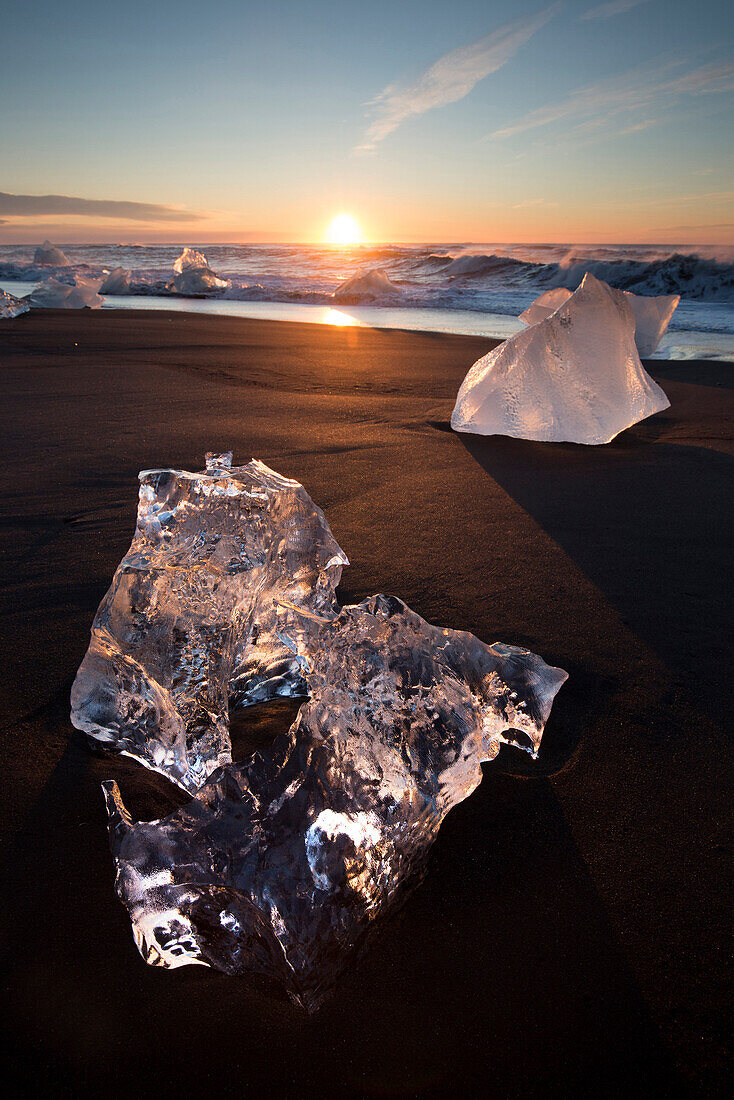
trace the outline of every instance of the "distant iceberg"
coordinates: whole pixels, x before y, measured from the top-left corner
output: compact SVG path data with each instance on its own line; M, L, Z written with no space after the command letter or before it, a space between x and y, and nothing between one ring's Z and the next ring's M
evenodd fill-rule
M38 284L27 298L33 307L50 308L66 308L70 309L91 308L101 308L102 300L99 296L100 280L85 279L78 275L73 285L50 278Z
M644 357L649 356L656 350L680 301L680 295L660 296L655 297L638 295L628 291L612 291L626 297L632 307L635 319L635 340L639 354ZM519 315L519 319L528 325L534 325L551 315L572 296L572 292L566 288L560 287L547 291L541 295L524 311Z
M400 288L392 282L386 272L382 269L372 269L366 272L354 276L341 283L331 296L333 300L341 302L354 304L371 301L389 296L394 296L402 293Z
M186 247L174 263L174 277L167 285L167 289L172 292L188 296L206 295L218 290L223 290L229 286L229 281L218 277L211 269L204 254L191 248Z
M36 248L34 258L34 263L39 266L65 267L70 265L70 261L65 254L48 240L45 240L44 243Z
M123 295L127 295L131 293L130 282L131 271L118 266L110 272L102 283L99 289L99 294Z
M28 302L22 299L16 297L6 291L0 290L0 319L12 319L30 310L30 306Z
M498 434L540 441L571 442L596 445L610 442L621 431L670 405L666 395L642 367L634 339L635 319L630 299L587 273L578 289L548 317L507 340L471 366L458 394L450 425L457 431L488 435Z

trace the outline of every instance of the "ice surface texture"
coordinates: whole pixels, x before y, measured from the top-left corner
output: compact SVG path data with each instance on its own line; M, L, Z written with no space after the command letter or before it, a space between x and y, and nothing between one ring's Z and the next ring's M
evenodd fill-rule
M65 254L48 240L36 248L34 256L34 264L41 266L49 266L58 267L69 266L70 262Z
M680 301L680 295L648 297L625 291L614 291L624 295L632 306L635 319L635 342L640 356L650 356L657 348ZM571 291L561 287L547 291L541 295L524 311L519 315L519 319L529 325L535 324L548 317L571 297Z
M0 319L12 319L30 310L30 306L28 302L0 289Z
M487 646L470 634L432 626L394 597L377 595L324 621L295 616L284 633L301 663L309 694L289 732L277 738L269 751L217 770L189 804L161 821L132 824L115 783L105 784L111 842L117 870L116 889L131 918L136 945L148 963L171 968L198 962L232 974L253 970L281 979L292 997L311 1010L317 1006L376 917L390 907L419 876L444 816L481 783L481 762L493 759L504 741L536 754L553 699L567 675L526 650L498 644Z
M332 298L336 301L355 304L355 303L373 301L387 297L394 297L402 292L400 288L392 282L386 272L381 269L374 269L354 276L341 283L333 293Z
M168 289L183 295L204 295L228 287L229 283L227 279L221 279L212 271L204 254L193 249L186 247L174 263L174 277L168 284Z
M546 319L506 340L472 366L460 388L450 423L455 430L486 435L499 434L534 440L602 444L611 441L620 431L670 405L666 395L644 370L634 341L635 319L628 298L587 273L578 289Z
M303 694L304 685L296 657L279 636L286 629L297 640L304 619L287 608L288 601L320 615L330 613L346 556L335 541L323 514L299 483L283 477L256 461L231 469L231 455L208 455L205 474L168 469L141 472L137 526L131 547L119 567L94 619L91 642L72 689L72 723L105 748L131 756L190 791L196 790L217 766L230 761L229 709L280 696Z
M102 300L99 296L100 286L100 280L89 280L77 275L74 282L70 284L50 278L37 285L27 298L33 307L81 309L79 308L101 308Z

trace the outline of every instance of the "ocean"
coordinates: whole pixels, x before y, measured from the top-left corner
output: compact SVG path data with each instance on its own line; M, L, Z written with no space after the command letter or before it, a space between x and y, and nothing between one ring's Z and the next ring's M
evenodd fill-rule
M16 294L27 293L38 281L52 275L64 281L77 274L98 279L119 266L131 272L129 294L106 296L105 306L117 308L160 308L342 325L364 325L506 337L523 327L517 316L545 289L562 286L574 290L587 270L616 287L642 295L681 294L681 302L657 352L659 358L713 358L734 360L734 251L707 246L450 244L333 246L325 245L198 245L213 271L229 285L204 297L190 297L170 291L173 264L184 246L119 243L103 245L59 244L71 264L57 269L34 265L35 245L0 245L0 286ZM331 296L343 281L376 269L383 270L395 287L375 297L359 292L337 303Z

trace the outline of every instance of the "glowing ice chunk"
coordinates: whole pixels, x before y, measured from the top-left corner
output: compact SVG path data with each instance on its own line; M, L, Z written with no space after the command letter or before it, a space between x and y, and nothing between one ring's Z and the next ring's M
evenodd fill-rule
M54 278L50 278L38 284L27 298L33 307L74 309L89 308L93 309L102 307L102 300L99 295L100 281L88 279L76 275L74 283L60 282Z
M0 319L12 319L30 310L30 304L23 299L18 298L6 291L0 290Z
M65 254L47 239L44 243L36 248L34 256L34 264L40 266L49 266L58 267L69 266L70 262Z
M107 749L129 755L193 792L214 769L230 760L229 709L276 697L303 694L304 685L296 656L280 637L288 627L298 635L301 619L285 606L289 600L320 616L333 610L334 592L347 559L334 538L324 516L298 482L282 477L257 460L233 469L230 455L208 455L204 474L168 469L141 472L137 527L131 547L118 568L94 621L91 642L72 689L72 723Z
M391 908L420 875L445 814L479 786L482 762L493 759L504 742L536 755L555 695L567 675L527 650L496 643L490 647L468 633L432 626L394 597L377 595L326 620L296 615L284 632L301 663L309 695L289 732L276 739L270 750L217 771L189 804L161 821L133 824L115 783L105 784L118 896L129 911L138 948L149 963L166 966L202 963L232 974L255 970L281 979L292 997L310 1009L316 1007L376 918Z
M380 269L374 269L364 273L356 275L341 283L332 295L333 300L348 303L356 303L376 300L385 297L393 297L401 293L401 289L392 282L384 270Z
M174 277L168 284L168 289L183 295L203 295L229 287L229 280L219 278L210 268L206 257L203 253L187 247L177 259L174 264Z
M122 295L126 295L130 293L130 271L120 266L114 269L107 275L100 288L99 294Z
M635 320L629 298L587 273L578 289L547 318L508 339L473 365L459 390L451 421L454 430L486 435L499 434L535 440L600 444L609 442L623 429L669 406L667 396L642 367L634 340Z

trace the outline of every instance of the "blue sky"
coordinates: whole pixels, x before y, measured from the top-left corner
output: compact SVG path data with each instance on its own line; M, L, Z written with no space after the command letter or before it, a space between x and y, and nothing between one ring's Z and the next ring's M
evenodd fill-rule
M633 0L538 2L351 2L192 3L187 0L107 6L77 1L67 5L32 3L5 12L0 123L0 241L28 241L46 233L62 240L318 240L332 215L348 210L375 240L734 242L734 4L720 0Z

